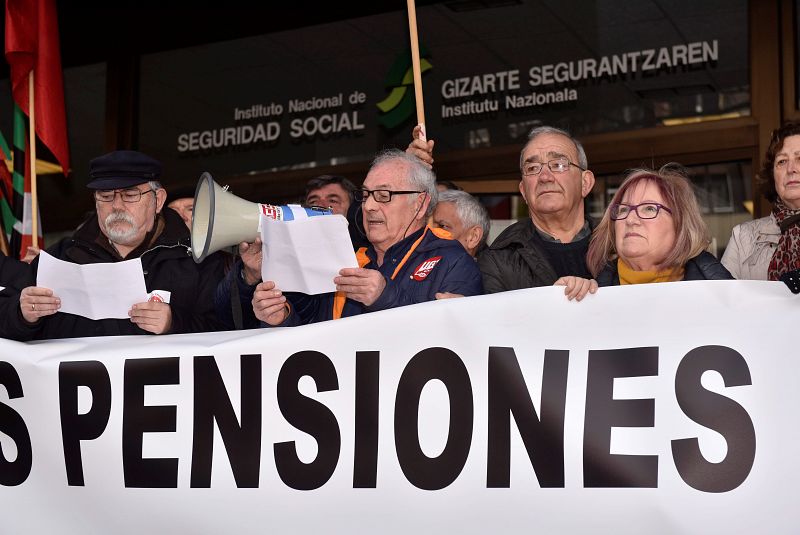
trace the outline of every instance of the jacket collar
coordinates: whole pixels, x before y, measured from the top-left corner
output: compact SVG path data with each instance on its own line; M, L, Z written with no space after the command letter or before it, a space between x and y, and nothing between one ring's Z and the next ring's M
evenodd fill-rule
M491 249L500 249L505 248L511 245L516 245L524 247L529 245L536 230L530 217L528 217L513 224L504 230L494 241L489 247ZM585 220L593 231L595 225L594 220L587 216Z
M427 227L423 227L391 246L384 254L384 264L389 259L396 258L398 262L401 260L407 250L422 234ZM370 244L365 251L371 263L377 265L377 254L373 245Z
M146 236L142 244L128 255L128 259L136 258L157 247L166 247L180 246L189 250L190 238L188 229L178 214L172 209L164 208L157 218L153 229ZM93 214L73 234L72 241L74 245L87 250L94 255L108 256L109 260L119 261L123 259L108 241L107 237L101 232L97 216Z

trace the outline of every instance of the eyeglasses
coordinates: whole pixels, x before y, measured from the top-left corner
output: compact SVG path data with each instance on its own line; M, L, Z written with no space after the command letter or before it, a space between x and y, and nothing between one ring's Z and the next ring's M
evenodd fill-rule
M357 202L366 202L370 195L371 195L376 202L381 203L389 203L392 199L393 195L401 195L408 194L423 193L423 191L395 191L383 189L374 190L362 189L356 189L354 192L354 197Z
M641 203L637 205L631 205L619 203L611 205L609 209L611 220L625 220L631 212L635 211L637 215L640 219L655 219L663 208L667 213L672 214L672 210L662 204L656 203Z
M546 163L536 162L525 162L522 167L522 174L526 176L539 175L546 164L552 173L563 173L567 171L571 165L583 171L587 170L586 169L570 161L568 158L563 157L547 161Z
M143 194L156 191L152 189L141 191L135 188L130 189L116 190L94 190L94 196L95 200L101 202L113 202L118 193L123 202L128 203L135 203L140 201Z

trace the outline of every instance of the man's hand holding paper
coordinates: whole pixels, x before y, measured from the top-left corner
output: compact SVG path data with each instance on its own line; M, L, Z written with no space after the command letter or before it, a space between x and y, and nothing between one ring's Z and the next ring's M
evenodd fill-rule
M51 289L40 287L27 287L22 290L20 296L20 310L25 321L29 323L36 323L40 318L54 314L58 311L61 305L60 299L55 295Z
M147 304L148 297L140 258L113 263L102 263L81 265L56 259L43 251L40 256L37 278L37 286L23 289L20 298L20 308L26 320L32 323L42 317L59 311L94 319L116 318L121 319L128 318L135 304ZM160 303L168 308L167 303Z
M367 306L372 305L380 296L386 286L386 280L382 274L376 270L361 268L346 268L339 271L339 276L334 279L337 291L342 291L346 293L349 298L362 303Z

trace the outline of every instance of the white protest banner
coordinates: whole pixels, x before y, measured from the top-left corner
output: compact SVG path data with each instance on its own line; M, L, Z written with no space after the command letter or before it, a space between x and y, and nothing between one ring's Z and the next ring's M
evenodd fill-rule
M603 288L580 303L567 302L560 286L422 304L299 328L185 335L62 340L24 344L0 340L0 504L2 533L637 533L793 533L800 523L794 492L799 475L800 347L795 336L800 300L780 283L709 281Z

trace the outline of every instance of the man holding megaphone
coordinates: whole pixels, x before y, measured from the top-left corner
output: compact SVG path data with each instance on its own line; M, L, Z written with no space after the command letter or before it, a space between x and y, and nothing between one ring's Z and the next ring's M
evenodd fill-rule
M437 193L434 173L415 157L398 150L389 150L378 155L372 163L362 189L355 190L355 200L362 203L363 225L370 244L356 252L360 267L342 269L334 280L337 292L311 296L293 293L284 295L273 281L263 281L256 286L250 303L242 302L242 316L259 320L262 326L294 326L429 301L451 294L476 295L482 293L481 276L476 264L460 244L440 229L432 229L425 224L436 203ZM260 273L260 243L240 247L244 268L239 275L247 283L252 283ZM230 275L217 290L217 310L224 313L229 303ZM245 320L245 327L254 325Z

